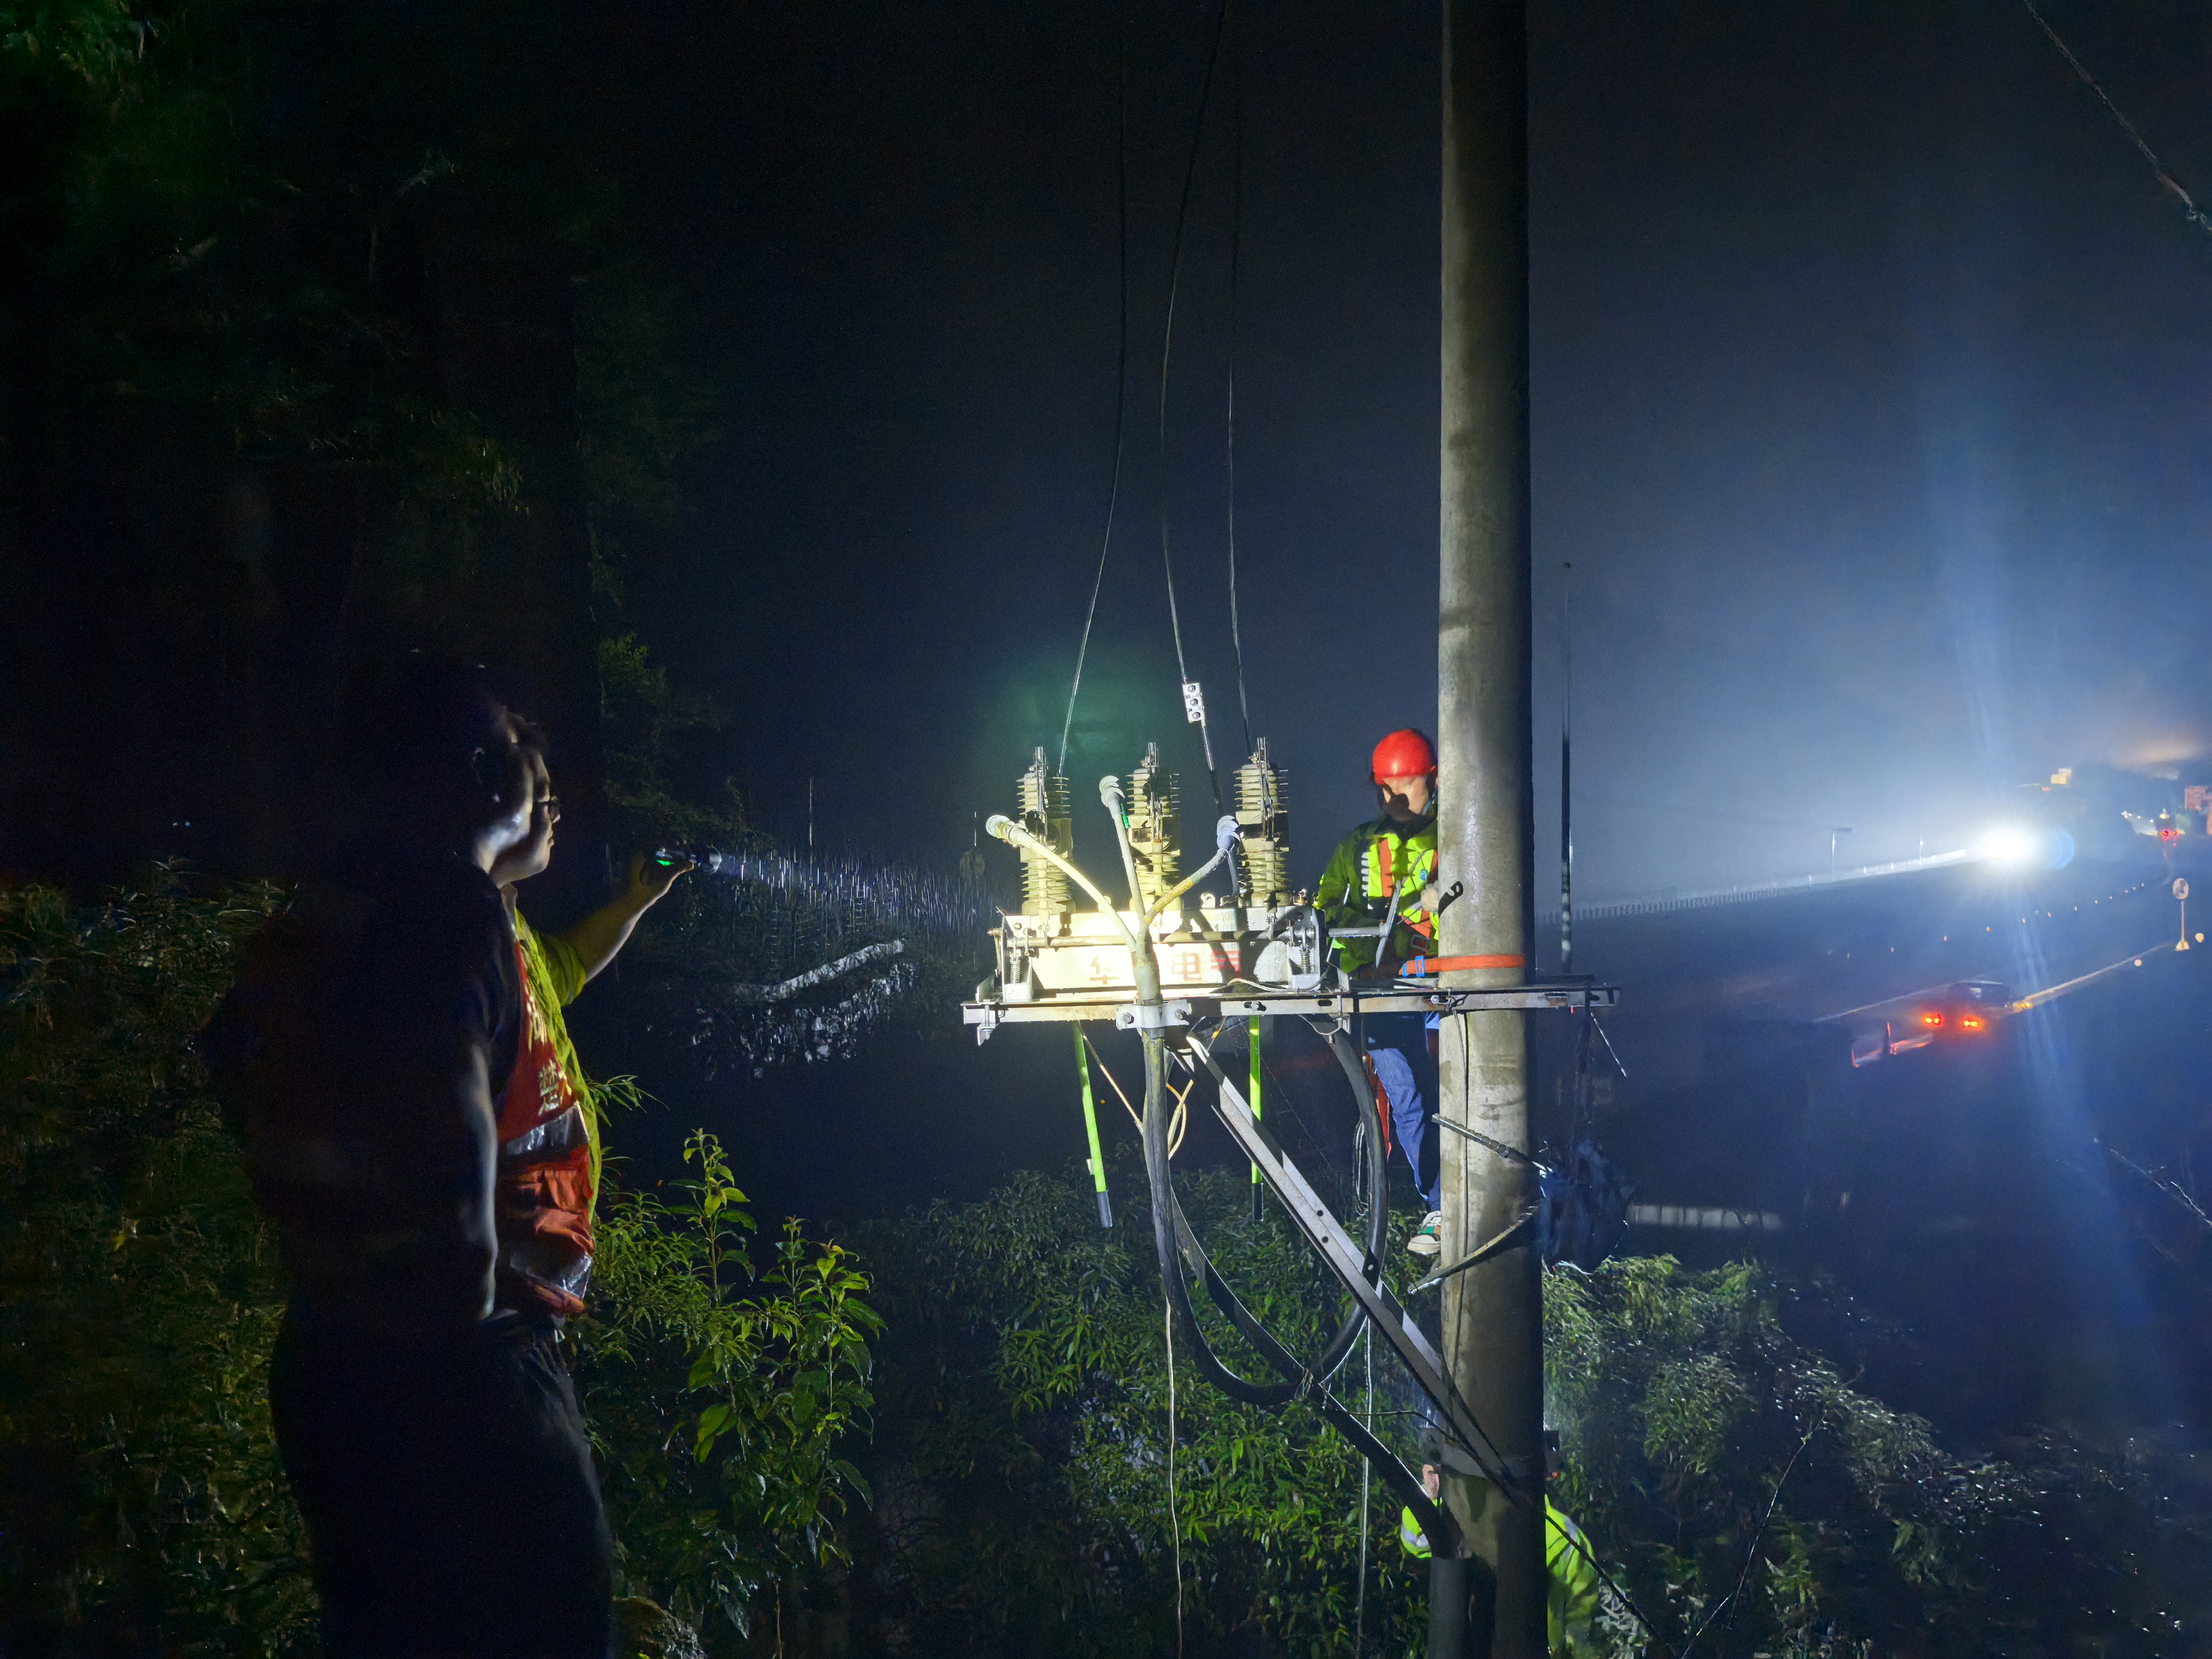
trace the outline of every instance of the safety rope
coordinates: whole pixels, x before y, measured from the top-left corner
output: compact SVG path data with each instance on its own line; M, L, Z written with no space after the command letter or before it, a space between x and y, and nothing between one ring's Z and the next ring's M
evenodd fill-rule
M1117 127L1117 222L1119 262L1119 316L1116 404L1114 455L1109 502L1100 556L1082 634L1060 740L1057 769L1064 775L1072 722L1103 577L1116 511L1124 452L1128 334L1127 227L1127 18L1125 7L1120 20Z
M1158 406L1158 436L1160 468L1161 544L1170 614L1181 684L1187 687L1192 684L1180 629L1179 612L1172 570L1168 432L1169 393L1174 323L1186 238L1188 212L1200 151L1205 124L1228 16L1229 0L1221 0L1179 203L1164 334ZM1217 808L1220 805L1220 789L1201 701L1195 708L1208 774Z
M2199 210L2188 191L2175 180L2131 122L2051 27L2032 0L2021 0L2026 10L2075 73L2078 78L2094 93L2152 168L2158 183L2177 198L2184 209L2186 220L2212 233L2212 218Z

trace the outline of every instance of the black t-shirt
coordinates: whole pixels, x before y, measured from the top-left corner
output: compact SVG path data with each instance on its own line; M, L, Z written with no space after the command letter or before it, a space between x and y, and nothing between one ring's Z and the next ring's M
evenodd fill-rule
M357 884L310 884L259 939L208 1036L210 1066L243 1133L257 1197L282 1228L297 1296L320 1314L363 1325L461 1329L489 1312L495 1244L491 1205L494 1139L492 1096L513 1064L521 1008L510 926L498 890L482 871L455 858L388 860Z

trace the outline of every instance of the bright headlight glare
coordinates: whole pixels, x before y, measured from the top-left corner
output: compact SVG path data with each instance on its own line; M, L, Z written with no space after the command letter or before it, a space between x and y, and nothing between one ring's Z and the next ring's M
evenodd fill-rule
M2007 864L2021 864L2031 861L2043 851L2041 838L2030 830L2017 826L2004 826L1990 830L1977 842L1976 854L1982 860Z

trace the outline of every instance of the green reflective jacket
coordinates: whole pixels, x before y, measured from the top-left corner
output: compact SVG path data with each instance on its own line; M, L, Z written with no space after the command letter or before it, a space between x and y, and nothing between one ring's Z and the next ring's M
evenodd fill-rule
M1385 817L1361 825L1340 844L1319 880L1315 904L1333 927L1379 927L1388 914L1393 892L1402 889L1390 960L1401 963L1416 955L1435 955L1435 918L1418 907L1418 895L1436 877L1437 826L1433 814L1407 825ZM1376 940L1348 938L1336 945L1339 962L1348 974L1376 962Z
M1591 1629L1597 1607L1599 1580L1586 1537L1576 1524L1546 1498L1546 1553L1548 1575L1547 1615L1548 1645L1554 1659L1577 1659L1596 1652ZM1430 1547L1409 1507L1402 1508L1399 1533L1401 1547L1415 1559L1429 1559Z

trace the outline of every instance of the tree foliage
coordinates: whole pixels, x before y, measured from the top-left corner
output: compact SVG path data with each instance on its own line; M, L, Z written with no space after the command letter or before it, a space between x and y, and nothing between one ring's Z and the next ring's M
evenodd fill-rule
M1790 1304L1831 1301L1819 1287L1790 1287L1747 1261L1699 1274L1663 1257L1618 1261L1591 1277L1557 1272L1547 1279L1548 1409L1567 1446L1562 1504L1587 1527L1670 1650L1702 1631L1699 1650L1713 1654L2150 1655L2178 1651L2212 1615L2204 1545L2212 1540L2212 1503L2189 1457L2152 1439L2100 1449L2050 1425L2013 1437L1998 1456L1960 1456L1942 1446L1929 1424L1855 1389L1832 1360L1788 1334ZM1637 1651L1629 1620L1612 1620L1625 1651Z
M1611 1655L1863 1659L1875 1654L2148 1656L2193 1650L2212 1607L2212 1498L2186 1455L2151 1442L2098 1449L2053 1426L2021 1434L1992 1457L1948 1451L1927 1423L1859 1390L1832 1359L1788 1334L1790 1301L1826 1302L1747 1262L1695 1273L1662 1256L1546 1276L1549 1413L1565 1442L1556 1502L1583 1525L1614 1584L1600 1624ZM1173 1640L1172 1539L1180 1536L1191 1650L1255 1626L1283 1654L1347 1653L1358 1571L1358 1460L1310 1412L1262 1413L1232 1405L1182 1371L1176 1444L1179 1529L1170 1530L1165 1461L1168 1389L1158 1282L1143 1206L1123 1198L1113 1232L1098 1231L1086 1181L1023 1176L982 1203L911 1214L864 1235L890 1320L872 1461L879 1502L854 1551L869 1576L851 1592L866 1628L890 1651L1114 1654L1163 1651ZM1200 1173L1178 1182L1210 1252L1272 1326L1311 1345L1324 1308L1306 1249L1278 1218L1249 1222L1242 1179ZM1365 1640L1372 1653L1423 1651L1425 1577L1410 1571L1395 1539L1397 1504L1378 1491L1371 1511ZM1409 1452L1407 1387L1378 1361L1380 1432ZM1337 1386L1358 1399L1357 1359Z
M1171 1526L1167 1483L1169 1393L1159 1282L1140 1179L1123 1169L1115 1229L1101 1231L1087 1184L1024 1174L980 1205L934 1206L863 1235L890 1324L873 1456L879 1499L868 1534L854 1547L870 1581L856 1589L870 1632L891 1650L940 1654L1131 1655L1172 1650L1176 1639L1176 1559L1181 1545L1182 1621L1194 1653L1255 1627L1288 1655L1348 1652L1358 1589L1360 1461L1310 1407L1269 1413L1233 1403L1182 1370L1176 1386L1176 1519ZM1273 1206L1253 1224L1245 1181L1214 1172L1183 1182L1184 1206L1265 1321L1297 1347L1317 1348L1334 1311L1306 1249ZM1396 1542L1397 1509L1379 1491L1371 1508L1366 1627L1372 1652L1406 1651L1424 1627L1425 1574L1411 1571ZM1232 1334L1216 1329L1212 1340L1255 1376L1262 1367Z

